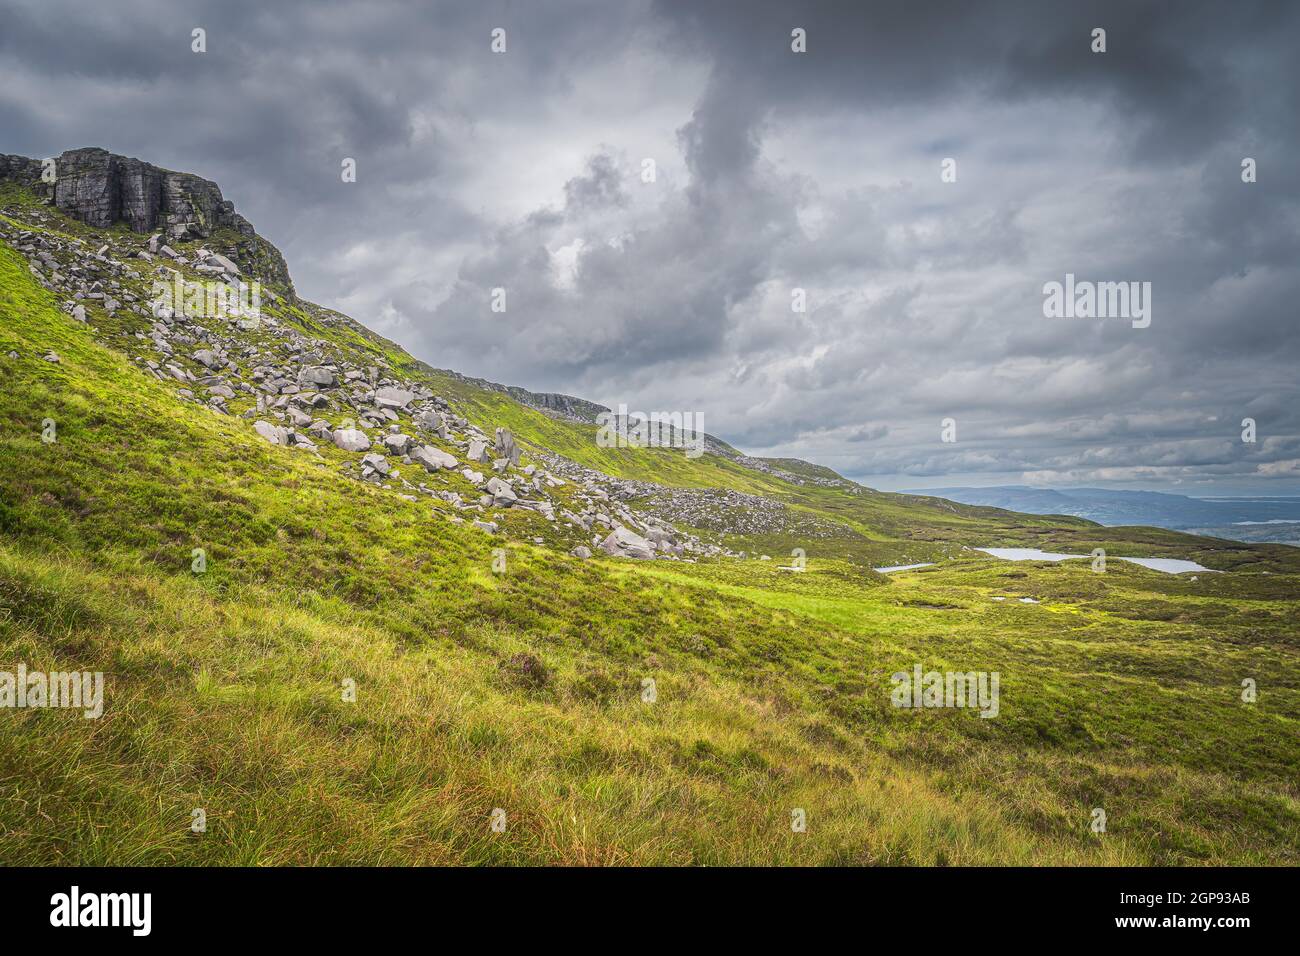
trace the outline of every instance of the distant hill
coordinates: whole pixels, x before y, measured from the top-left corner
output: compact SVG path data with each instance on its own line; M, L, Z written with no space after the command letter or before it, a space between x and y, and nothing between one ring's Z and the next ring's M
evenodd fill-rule
M1300 497L1261 497L1199 498L1159 492L1082 488L1058 489L1017 486L932 488L911 493L944 498L958 503L995 507L1019 512L1043 515L1056 514L1085 518L1107 526L1138 525L1190 531L1236 540L1300 543Z

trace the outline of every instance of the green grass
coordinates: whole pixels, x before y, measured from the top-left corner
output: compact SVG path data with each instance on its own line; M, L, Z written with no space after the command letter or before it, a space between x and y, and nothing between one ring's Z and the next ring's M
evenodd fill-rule
M809 572L791 575L770 562L580 562L552 549L507 543L450 521L434 506L344 478L332 449L319 460L265 443L244 423L175 400L175 386L148 378L100 334L61 315L16 254L0 244L0 668L103 670L107 687L103 719L50 710L0 710L0 860L12 864L1177 864L1300 863L1300 651L1297 647L1296 565L1285 549L1240 546L1149 529L1121 529L789 484L717 459L596 448L585 431L448 378L443 392L481 425L508 424L523 438L614 473L698 487L720 484L778 497L845 529L830 539L747 542L781 560L798 545L809 551ZM889 675L919 663L925 668L1000 671L1001 716L892 708ZM1099 576L1084 563L1014 565L960 551L960 545L1010 543L1088 550L1092 541L1114 552L1190 554L1234 571L1192 581L1114 562ZM418 371L395 347L296 304L278 314L350 350ZM896 555L948 555L940 567L884 578L863 565ZM507 544L507 573L493 575L491 548ZM1092 808L1107 810L1108 833L1089 832ZM189 832L192 809L207 811L207 833ZM1258 703L1240 701L1245 677L1259 682ZM206 550L207 573L190 572L192 549ZM507 810L505 833L488 828L493 807ZM791 832L792 809L807 811L808 832ZM57 443L40 441L45 418L57 423ZM643 680L655 681L656 701L642 701ZM346 680L357 684L356 703L341 699Z

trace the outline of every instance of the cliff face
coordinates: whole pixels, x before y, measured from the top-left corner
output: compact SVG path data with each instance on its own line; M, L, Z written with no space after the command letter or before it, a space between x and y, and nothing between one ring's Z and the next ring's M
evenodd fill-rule
M0 177L19 181L49 199L52 195L54 205L71 217L96 228L107 228L122 220L135 232L163 231L170 240L206 238L217 228L228 227L249 238L255 234L252 225L235 211L232 203L224 199L217 184L197 176L165 170L137 159L120 156L99 148L83 148L66 151L54 161L55 183L42 182L42 161L18 156L0 156Z
M243 257L258 262L258 272L293 289L283 257L274 246L257 235L251 223L235 211L232 203L224 199L218 184L195 175L167 170L95 147L67 150L53 161L54 183L43 181L43 161L20 156L0 155L0 177L21 183L71 217L94 228L108 228L121 220L135 233L163 232L166 241L178 242L194 239L208 239L216 229L229 228L244 238L236 247Z
M0 154L0 180L9 179L21 182L30 186L40 185L41 163L37 160L15 155Z
M610 411L605 407L586 400L558 393L542 393L532 392L517 386L507 386L504 391L522 404L537 408L553 411L573 420L594 422L600 413Z

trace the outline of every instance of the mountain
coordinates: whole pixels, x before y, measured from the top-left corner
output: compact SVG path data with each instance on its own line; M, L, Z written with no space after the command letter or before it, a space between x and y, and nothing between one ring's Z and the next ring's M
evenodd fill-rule
M1275 497L1202 499L1166 493L1088 488L1048 489L1019 486L988 486L919 490L913 493L942 498L966 504L987 506L1040 515L1058 514L1074 516L1110 526L1141 525L1188 531L1242 541L1269 541L1300 544L1300 498Z
M676 447L606 447L597 441L599 405L438 371L345 315L298 296L281 254L205 180L94 150L75 150L44 184L36 161L4 157L0 202L0 858L15 864L1134 864L1296 864L1300 835L1300 655L1295 646L1300 552L1147 528L1107 528L1082 518L1029 515L865 488L807 461L753 458L717 439L697 458ZM897 707L896 679L916 669L1001 676L998 712ZM102 715L16 703L18 666L24 674L102 673ZM1118 560L1096 574L1088 561L1006 563L977 548L1012 547L1194 560L1213 572L1170 575ZM1087 828L1093 807L1105 805L1116 825L1101 839ZM1258 703L1242 704L1243 674L1260 682ZM888 575L873 567L929 565Z

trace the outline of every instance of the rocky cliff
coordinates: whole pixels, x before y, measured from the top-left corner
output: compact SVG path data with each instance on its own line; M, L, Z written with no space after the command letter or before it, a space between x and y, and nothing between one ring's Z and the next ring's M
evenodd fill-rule
M53 160L53 183L42 181L43 161L16 156L0 156L0 176L17 180L50 199L67 215L95 228L107 228L122 220L135 232L164 231L168 239L208 238L216 228L228 227L249 238L256 234L251 224L236 212L215 183L192 174L173 172L133 158L125 157L95 147L68 150Z
M551 414L556 417L575 422L596 423L599 414L611 410L602 405L564 394L534 392L518 386L507 386L480 378L466 376L451 370L442 369L436 371L451 375L477 387L505 394L521 404Z
M256 260L259 273L293 291L285 261L273 245L258 237L251 223L235 211L233 203L225 199L216 183L192 174L170 171L136 159L115 154L98 147L70 149L54 159L47 174L44 161L18 156L0 154L0 180L13 180L52 204L68 216L94 228L108 228L121 221L136 233L158 232L171 242L210 238L216 230L229 229L241 237L232 250L241 261Z

